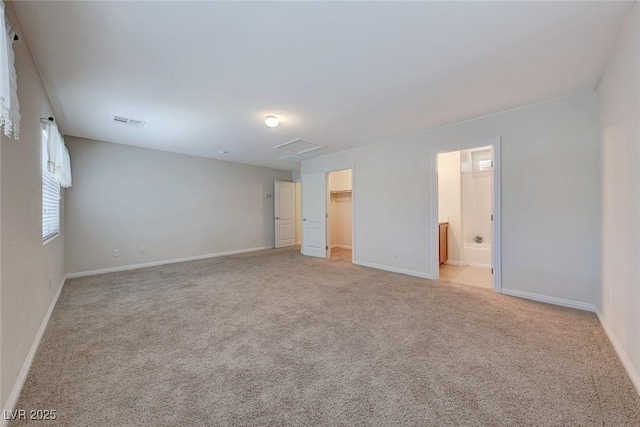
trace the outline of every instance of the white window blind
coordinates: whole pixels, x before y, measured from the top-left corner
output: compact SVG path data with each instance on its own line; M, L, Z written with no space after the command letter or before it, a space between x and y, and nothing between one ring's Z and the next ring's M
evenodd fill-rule
M15 34L5 14L5 5L3 1L0 1L0 128L3 128L5 136L12 137L17 140L19 135L20 121L19 104L17 94L17 76L15 66L15 55L13 49L14 38Z
M44 129L42 133L42 224L43 241L44 241L58 234L60 230L60 185L56 180L53 173L49 170L48 164L49 158L48 150L47 133Z
M479 163L479 170L482 171L491 170L493 167L493 161L491 160L480 160Z

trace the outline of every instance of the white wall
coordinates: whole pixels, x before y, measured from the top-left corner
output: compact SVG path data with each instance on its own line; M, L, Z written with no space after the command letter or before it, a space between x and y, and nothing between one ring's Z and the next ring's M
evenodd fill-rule
M265 198L265 194L273 194L274 180L291 180L291 172L97 141L66 137L72 160L74 185L67 193L66 208L68 228L66 249L68 273L74 273L255 248L274 247L274 211L273 198ZM119 249L120 257L113 257L113 249ZM142 246L147 250L145 254L139 253Z
M462 260L461 200L461 151L454 151L438 155L438 210L439 222L448 222L448 263L459 264Z
M331 235L330 240L332 247L352 248L352 196L349 192L341 194L335 194L331 195L329 203L330 231ZM330 191L352 190L352 172L349 168L348 170L337 171L329 173L328 186Z
M19 381L19 375L50 305L64 278L64 220L60 236L43 247L41 216L42 201L41 160L41 137L40 118L54 115L52 109L15 13L11 2L5 2L7 17L21 40L13 44L16 57L16 67L18 79L18 94L22 119L19 141L0 136L1 180L0 224L1 231L0 320L0 408L5 408L12 391Z
M329 181L328 185L330 190L338 191L343 190L352 190L352 173L351 169L346 169L344 170L336 171L329 173Z
M626 25L597 88L600 116L600 127L602 142L602 183L603 205L602 241L602 292L598 307L599 315L637 388L640 393L640 287L640 10L640 6L636 3L628 18Z
M432 278L431 261L437 254L431 253L430 243L435 236L429 225L431 218L431 149L502 136L502 288L592 305L596 303L600 273L600 223L599 168L600 148L598 137L595 92L590 92L444 127L393 141L309 160L302 164L302 175L354 165L355 222L356 261ZM393 256L393 249L398 249L398 257Z

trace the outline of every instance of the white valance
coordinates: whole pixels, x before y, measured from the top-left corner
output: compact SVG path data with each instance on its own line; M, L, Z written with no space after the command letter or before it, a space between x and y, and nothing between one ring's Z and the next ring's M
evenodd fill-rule
M0 1L0 43L0 124L4 129L4 134L15 139L19 138L20 121L19 104L17 94L17 76L15 68L15 57L13 49L14 33L8 20L5 15L5 7L4 2Z
M67 188L72 186L71 165L69 151L65 145L64 140L55 122L50 122L45 125L47 129L45 129L47 141L48 163L48 168L53 174L57 182L59 182L62 187Z

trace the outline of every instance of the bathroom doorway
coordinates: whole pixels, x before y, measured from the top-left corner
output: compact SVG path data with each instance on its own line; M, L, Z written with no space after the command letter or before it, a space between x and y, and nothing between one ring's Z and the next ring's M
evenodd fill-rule
M446 150L436 153L437 189L436 213L437 225L435 254L437 258L436 277L442 280L491 289L499 291L499 281L496 277L496 246L495 242L499 243L498 213L499 183L496 179L497 164L496 159L497 144L488 144L481 145L477 143L455 151Z

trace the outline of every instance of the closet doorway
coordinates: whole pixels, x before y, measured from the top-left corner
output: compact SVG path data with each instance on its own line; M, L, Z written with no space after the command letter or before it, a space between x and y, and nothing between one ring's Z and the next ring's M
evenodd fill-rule
M352 263L353 214L353 206L352 169L346 169L327 173L327 226L326 230L327 248L327 258L340 260Z

